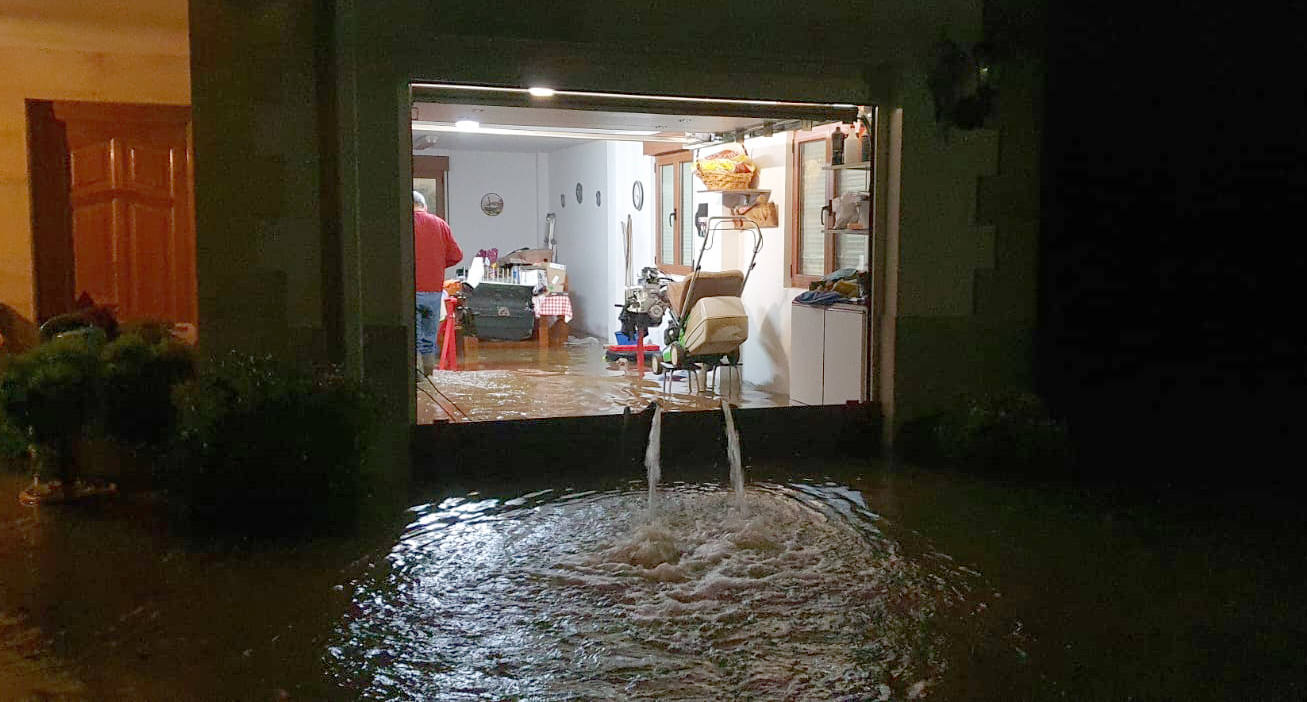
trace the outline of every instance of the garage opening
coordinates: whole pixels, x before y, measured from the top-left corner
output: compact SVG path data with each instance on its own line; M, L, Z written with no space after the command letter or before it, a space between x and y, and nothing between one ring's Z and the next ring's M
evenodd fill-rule
M877 112L875 106L627 95L559 90L416 83L411 86L415 257L415 390L419 424L622 414L658 403L666 410L718 410L723 402L745 408L864 403L874 398L877 265Z

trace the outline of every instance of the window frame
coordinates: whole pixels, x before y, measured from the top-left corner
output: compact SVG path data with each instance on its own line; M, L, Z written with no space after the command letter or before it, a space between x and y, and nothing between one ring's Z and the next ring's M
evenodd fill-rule
M441 196L438 202L429 204L429 211L442 219L448 221L447 210L448 190L449 156L413 155L412 160L412 177L414 181L421 179L437 181L437 187Z
M809 130L797 130L791 133L789 153L789 183L790 195L788 245L790 257L789 274L790 288L807 288L822 277L799 272L802 258L802 223L803 199L801 150L803 145L819 140L824 142L824 163L829 164L831 155L829 136L835 125L825 125ZM828 274L833 256L833 237L823 232L823 267ZM824 199L828 201L834 190L834 171L824 170Z
M802 195L801 150L803 145L819 140L825 143L824 163L829 165L831 153L829 136L838 125L842 130L850 125L833 123L816 127L810 130L797 130L791 133L790 146L788 154L789 164L788 184L790 204L788 218L789 284L795 288L807 288L822 277L799 272L802 258L802 216L803 204ZM835 270L837 261L836 234L828 232L823 229L823 276ZM837 170L824 168L824 200L829 201L835 193ZM866 155L866 159L871 163L867 177L871 180L870 189L875 191L874 174L875 147L873 138L872 154ZM857 170L846 170L837 172L847 174L862 173ZM872 236L870 229L866 235Z
M680 208L685 196L683 191L684 179L681 168L692 168L693 152L688 150L679 150L674 152L662 154L655 157L653 179L655 194L654 210L655 226L655 262L660 271L670 274L685 275L692 271L692 262L682 261L684 228ZM673 168L673 186L671 196L673 200L672 214L675 222L673 226L673 261L663 261L663 225L662 216L664 195L660 171L665 165Z

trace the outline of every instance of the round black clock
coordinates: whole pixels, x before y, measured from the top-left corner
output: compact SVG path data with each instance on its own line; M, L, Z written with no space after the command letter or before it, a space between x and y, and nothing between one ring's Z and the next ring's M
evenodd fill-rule
M580 204L583 202L583 188L582 184L578 182L575 189L575 195L577 203Z
M642 182L638 180L634 182L632 190L632 197L633 205L637 211L641 210L644 202L644 192Z

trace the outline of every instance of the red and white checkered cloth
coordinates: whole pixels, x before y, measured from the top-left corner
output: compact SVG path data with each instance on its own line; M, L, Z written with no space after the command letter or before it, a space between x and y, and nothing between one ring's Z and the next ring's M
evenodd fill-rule
M547 316L563 316L565 322L571 323L573 312L569 294L565 293L551 293L533 297L535 313L536 317Z

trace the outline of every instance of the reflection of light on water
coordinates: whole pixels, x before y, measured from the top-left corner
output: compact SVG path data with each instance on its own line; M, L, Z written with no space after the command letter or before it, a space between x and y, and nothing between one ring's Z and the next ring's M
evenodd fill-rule
M686 392L682 376L665 391L658 376L647 375L642 378L604 360L604 347L598 340L592 339L583 342L572 339L567 346L543 351L531 348L481 346L477 361L466 363L460 371L434 371L431 378L436 388L473 421L622 413L624 407L642 411L656 397L669 409L718 409L718 401L712 397ZM787 399L750 386L731 399L738 406L772 406L789 404ZM418 403L435 403L418 391Z
M907 557L854 490L830 485L751 486L742 505L717 488L689 486L664 488L656 515L647 512L646 491L573 493L537 492L504 501L480 497L456 498L414 508L415 518L378 568L357 582L352 614L337 631L330 658L339 681L371 697L410 699L461 695L542 699L654 699L757 698L828 699L850 694L859 699L904 699L923 692L944 671L942 644L930 623L938 615L964 605L974 579L941 560Z

